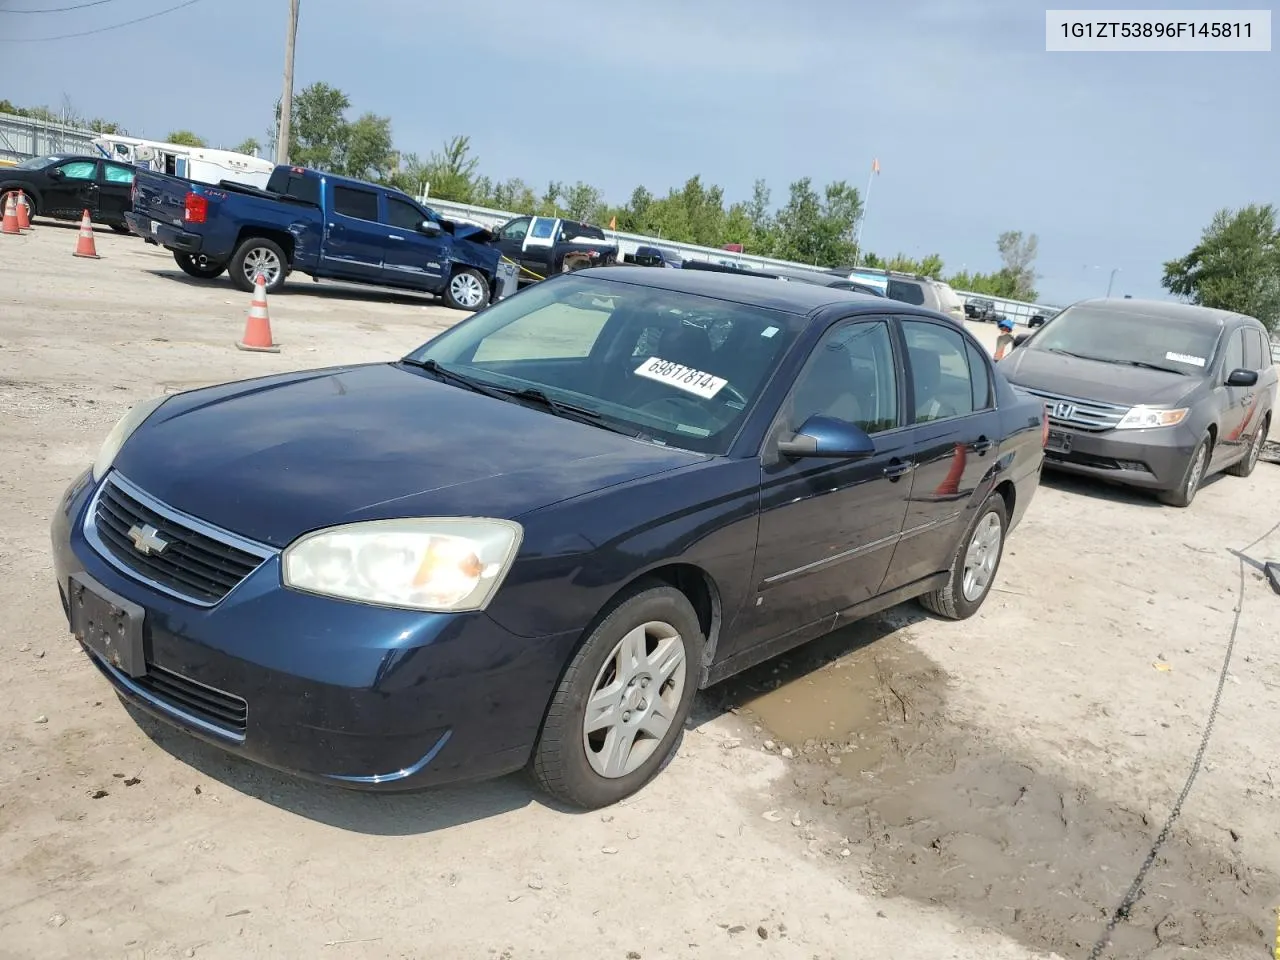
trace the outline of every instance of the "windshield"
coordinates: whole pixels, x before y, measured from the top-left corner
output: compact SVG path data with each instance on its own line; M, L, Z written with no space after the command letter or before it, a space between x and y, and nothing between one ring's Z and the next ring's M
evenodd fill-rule
M1025 346L1036 350L1065 353L1108 362L1165 368L1188 375L1194 375L1203 370L1212 362L1221 332L1220 328L1200 322L1188 322L1174 317L1094 309L1087 306L1070 307L1058 314Z
M541 391L553 400L598 413L599 425L702 453L725 454L770 377L791 344L801 321L791 315L763 308L568 273L541 282L444 332L406 357L412 363L434 360L443 368L500 389Z
M54 156L46 156L44 157L36 157L25 160L15 165L15 169L39 169L55 162L60 157Z

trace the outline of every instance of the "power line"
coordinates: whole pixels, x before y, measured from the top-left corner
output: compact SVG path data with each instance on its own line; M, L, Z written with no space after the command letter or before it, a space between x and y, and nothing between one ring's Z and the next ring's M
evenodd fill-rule
M0 13L11 14L34 14L57 13L75 11L105 4L115 0L90 0L90 2L82 3L76 5L56 8L36 9L0 10Z
M184 2L157 12L120 23L91 30L54 36L27 38L18 38L0 37L0 42L12 43L43 42L83 37L121 28L153 19L189 6L199 2L199 0L186 0ZM107 0L98 0L99 3Z

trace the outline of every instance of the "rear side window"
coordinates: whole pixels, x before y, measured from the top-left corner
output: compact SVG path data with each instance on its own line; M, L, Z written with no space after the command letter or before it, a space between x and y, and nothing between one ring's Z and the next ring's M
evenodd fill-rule
M922 285L891 279L887 283L887 296L892 299L914 305L921 306L925 305L925 297Z
M111 163L104 163L104 178L107 183L130 184L133 182L135 171L131 168Z
M378 198L376 193L344 186L334 186L334 211L343 216L367 221L378 222Z
M1264 349L1261 334L1255 329L1247 326L1244 330L1244 368L1261 371L1264 367L1263 356Z
M986 360L973 345L965 341L972 388L973 410L978 411L988 409L991 405L991 386L989 372Z

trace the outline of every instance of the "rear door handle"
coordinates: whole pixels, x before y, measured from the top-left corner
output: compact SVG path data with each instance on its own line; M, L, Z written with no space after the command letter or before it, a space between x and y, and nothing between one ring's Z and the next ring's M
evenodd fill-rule
M915 464L910 461L901 461L896 459L884 468L884 475L894 482L909 473L914 469Z
M403 241L404 237L397 235L389 235L388 238L390 240L399 241Z
M971 445L973 450L980 456L984 455L992 449L994 445L993 441L983 436Z

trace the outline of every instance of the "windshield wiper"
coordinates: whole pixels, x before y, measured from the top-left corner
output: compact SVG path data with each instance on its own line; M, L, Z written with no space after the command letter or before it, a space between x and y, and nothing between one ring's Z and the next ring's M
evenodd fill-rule
M1170 367L1139 360L1130 360L1125 362L1132 366L1180 375L1184 376L1188 375L1185 371Z
M597 410L556 400L538 388L528 387L516 389L498 388L507 398L537 403L554 415L584 423L637 439L651 439L643 433L615 426L604 421L603 415Z
M1123 362L1105 358L1086 355L1058 348L1047 348L1048 352L1064 355L1079 359L1108 363L1118 363Z
M504 391L475 379L442 366L433 359L422 360L406 358L401 359L402 363L417 367L435 375L444 380L449 381L477 393L496 399L507 400L508 391Z

